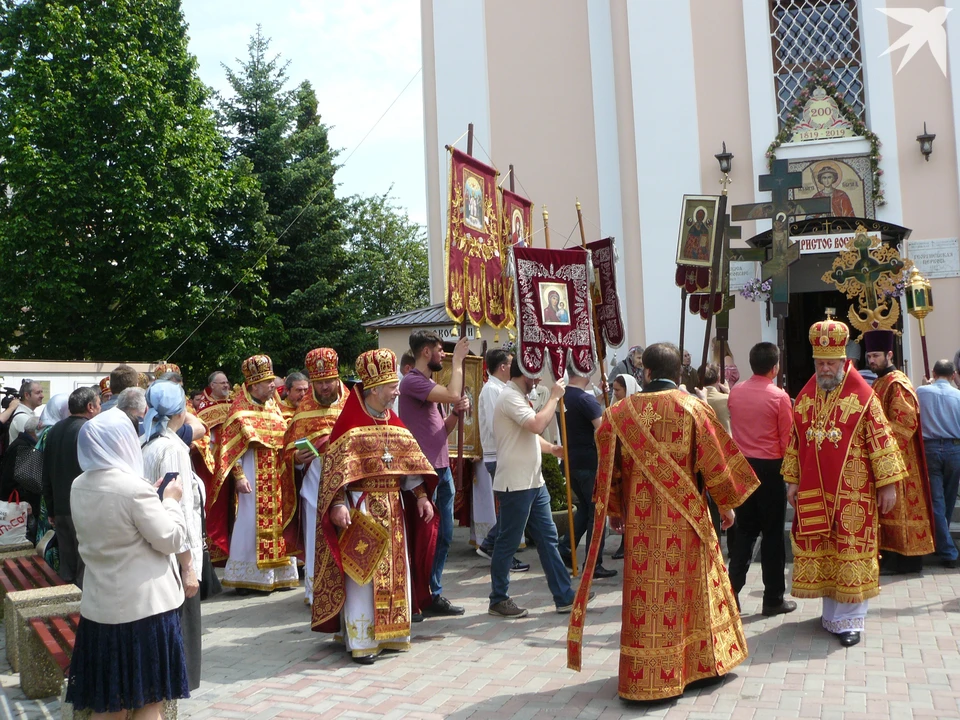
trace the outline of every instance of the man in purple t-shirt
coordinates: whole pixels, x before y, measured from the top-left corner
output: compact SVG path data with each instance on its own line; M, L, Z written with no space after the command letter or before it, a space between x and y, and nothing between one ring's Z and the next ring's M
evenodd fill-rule
M470 410L469 398L461 396L463 385L463 361L469 350L469 341L465 336L457 343L453 355L451 380L445 388L432 380L432 372L441 371L444 353L439 335L430 331L414 331L410 337L410 349L415 359L415 367L401 380L398 410L401 419L417 441L426 457L436 471L439 481L433 500L440 514L440 527L430 581L433 600L431 605L421 609L424 615L462 615L465 608L453 605L442 594L442 574L453 533L454 486L450 466L447 437L457 423L459 415ZM440 410L439 403L453 404L453 411L445 417Z

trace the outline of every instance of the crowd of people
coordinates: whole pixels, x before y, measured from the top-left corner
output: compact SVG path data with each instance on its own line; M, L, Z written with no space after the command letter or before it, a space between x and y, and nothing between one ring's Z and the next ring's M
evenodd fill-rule
M186 396L178 367L160 365L151 379L122 364L99 384L45 400L39 383L25 380L18 399L0 415L9 436L0 471L0 495L16 492L32 506L28 535L63 579L82 587L81 617L66 696L77 707L101 713L133 709L158 718L162 700L186 697L201 681L201 600L230 587L240 596L303 587L313 630L338 636L354 662L369 666L384 652L409 650L412 624L433 616L464 615L443 575L454 534L455 486L448 439L464 415L478 420L483 456L476 461L475 489L493 515L476 537L476 553L490 563L489 616L510 621L530 614L510 595L511 575L531 569L517 554L527 542L534 545L557 613L569 617L568 664L578 670L594 580L621 578L624 630L620 639L619 695L630 700L654 700L680 695L689 683L720 677L747 657L740 601L756 542L760 540L764 616L791 613L798 605L787 597L784 527L787 504L794 506L792 596L823 599L822 625L846 647L861 641L869 599L879 593L879 574L921 572L923 556L935 553L944 567L958 567L958 552L948 529L960 482L960 393L955 362L939 360L930 383L915 389L893 363L892 333L866 333L867 376L847 360L849 328L830 317L809 329L816 373L793 401L776 383L781 359L776 345L761 342L749 350L750 377L742 381L729 346L715 341L711 363L694 369L690 355L667 343L632 347L603 388L576 374L545 388L525 374L510 348L491 348L484 357L486 380L474 408L465 389L466 338L454 344L447 384L436 382L446 354L438 334L415 331L402 358L382 348L356 358L355 377L344 382L335 350L316 347L304 357L304 371L277 378L268 355L254 355L242 363L243 382L233 388L224 370L212 371L203 390ZM557 530L543 473L543 454L565 459L576 506L572 526ZM611 558L624 558L622 572L603 563L608 529L623 538ZM582 542L585 560L579 585L571 575ZM556 431L562 403L565 448Z

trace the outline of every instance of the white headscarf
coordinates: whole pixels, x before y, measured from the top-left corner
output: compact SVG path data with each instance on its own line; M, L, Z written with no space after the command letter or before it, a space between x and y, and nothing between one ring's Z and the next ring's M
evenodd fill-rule
M629 374L621 374L617 376L624 384L626 388L626 395L628 396L640 392L640 388L635 378Z
M40 419L39 428L49 428L61 420L69 416L68 399L69 401L69 393L60 393L51 397L45 406L41 414Z
M96 416L84 424L80 430L78 441L78 459L81 469L85 471L112 469L120 470L139 478L144 477L143 458L137 433L129 416L121 410L113 408Z

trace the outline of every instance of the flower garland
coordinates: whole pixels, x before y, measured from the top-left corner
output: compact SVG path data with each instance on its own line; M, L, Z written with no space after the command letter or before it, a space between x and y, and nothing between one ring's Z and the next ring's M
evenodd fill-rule
M811 76L797 97L787 117L786 123L775 139L767 149L766 156L770 169L776 157L776 149L789 140L797 123L802 119L804 107L816 88L823 88L829 97L835 100L843 117L850 122L856 134L870 141L870 163L873 176L873 198L876 206L882 206L886 202L881 183L883 171L879 166L882 156L879 151L881 143L877 135L869 130L851 109L833 81L826 72L816 71Z

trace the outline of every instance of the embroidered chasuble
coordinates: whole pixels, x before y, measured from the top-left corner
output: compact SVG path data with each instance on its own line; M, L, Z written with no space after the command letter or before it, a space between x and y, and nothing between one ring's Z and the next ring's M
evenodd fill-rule
M676 389L659 390L657 384L651 386L655 391L628 396L605 411L597 435L599 466L595 489L596 513L593 527L603 527L607 514L624 518L624 570L618 694L624 699L648 701L678 696L690 682L727 673L747 657L747 647L737 607L708 508L706 491L723 511L738 506L760 485L753 471L707 404ZM571 616L568 634L568 667L580 671L587 598L601 545L601 533L594 534Z
M279 394L277 402L283 418L288 424L293 418L297 412L298 408L289 403L286 399L279 399Z
M311 628L316 632L336 633L341 631L340 613L347 599L345 567L365 566L363 554L378 549L369 547L374 538L347 545L340 543L346 532L332 524L329 512L334 503L346 503L349 508L357 508L361 503L351 501L348 496L361 492L364 512L389 533L388 545L372 573L373 621L362 629L370 640L381 641L380 649L394 647L389 641L410 637L411 614L430 602L429 577L433 562L439 522L439 513L428 525L417 514L416 499L424 494L431 496L438 482L436 474L412 435L392 410L381 420L368 413L362 398L362 385L357 385L348 393L342 412L333 427L323 460L317 515L315 571ZM411 492L401 492L404 476L422 476L425 482Z
M229 413L232 403L231 399L217 400L210 395L209 391L205 389L202 399L195 407L195 414L204 423L208 434L192 443L190 450L194 471L204 484L206 500L206 530L211 561L221 563L227 559L229 546L228 507L224 503L222 516L211 515L211 503L220 451L220 428Z
M879 400L898 446L907 473L897 487L897 503L889 514L880 516L880 548L909 556L925 555L935 551L932 503L920 422L919 404L914 388L905 374L898 370L893 370L880 377L871 387Z
M782 467L784 481L799 484L792 536L794 563L792 595L801 598L828 597L840 603L859 603L879 594L877 488L902 481L906 474L899 450L877 397L849 361L841 386L828 393L822 392L813 376L797 397L794 409L794 425Z
M233 501L233 483L227 480L240 471L238 463L248 450L254 452L256 475L255 481L256 563L258 568L263 569L282 567L290 563L284 531L293 519L296 509L296 495L293 478L283 476L280 471L280 461L286 424L273 397L262 404L254 402L245 385L230 407L227 419L223 422L220 432L220 457L212 490L207 497L208 516L219 521L226 518L229 506Z
M346 402L348 391L341 382L339 397L331 406L321 405L316 398L312 387L302 400L293 417L288 423L283 443L281 475L291 480L299 493L301 483L298 482L295 458L297 451L295 444L297 440L305 439L312 443L320 454L319 458L314 458L312 462L322 463L322 456L326 450L326 443L336 421ZM312 543L308 547L301 536L299 520L289 525L287 535L288 546L296 546L299 557L303 558L304 553L314 554ZM307 510L302 502L298 506L298 514L302 514ZM294 533L289 531L294 531L297 537L295 542L290 536ZM313 520L312 516L308 522Z

